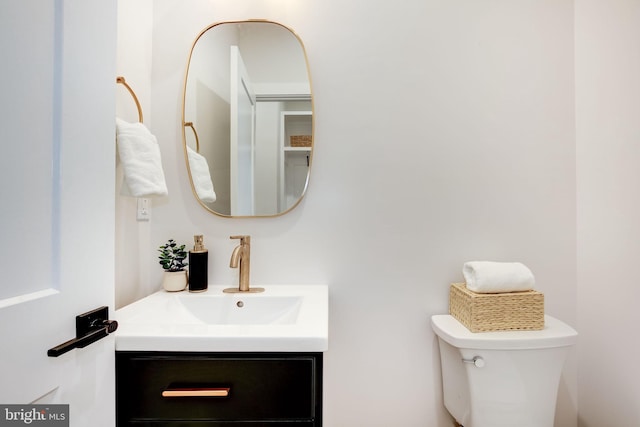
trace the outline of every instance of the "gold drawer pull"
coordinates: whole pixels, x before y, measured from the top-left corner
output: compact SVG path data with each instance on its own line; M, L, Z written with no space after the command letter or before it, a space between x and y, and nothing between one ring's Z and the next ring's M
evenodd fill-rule
M163 397L229 397L230 388L182 388L180 389L168 389L163 391L162 394Z

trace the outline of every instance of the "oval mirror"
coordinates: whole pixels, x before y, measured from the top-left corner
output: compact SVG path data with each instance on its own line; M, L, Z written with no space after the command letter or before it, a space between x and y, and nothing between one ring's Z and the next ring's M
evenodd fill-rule
M240 21L214 24L202 31L196 39L190 53L184 82L182 127L185 158L193 192L200 204L208 210L222 216L276 216L291 210L299 203L306 191L313 151L313 101L306 53L299 37L285 26L271 21Z

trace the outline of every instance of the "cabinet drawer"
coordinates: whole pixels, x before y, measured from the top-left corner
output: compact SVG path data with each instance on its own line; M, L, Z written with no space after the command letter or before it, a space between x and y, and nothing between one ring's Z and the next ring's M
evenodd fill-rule
M321 356L314 354L309 355L263 354L248 355L207 353L158 353L116 352L117 417L120 423L126 421L136 425L172 420L177 422L176 426L186 426L215 421L220 422L211 425L228 425L222 422L273 421L312 421L318 417L320 388ZM219 396L197 396L204 393Z
M153 421L133 421L123 424L132 427L317 427L321 425L312 421L280 421L272 422L258 421L254 422L238 421L200 421L196 420L188 421L172 421L157 420Z

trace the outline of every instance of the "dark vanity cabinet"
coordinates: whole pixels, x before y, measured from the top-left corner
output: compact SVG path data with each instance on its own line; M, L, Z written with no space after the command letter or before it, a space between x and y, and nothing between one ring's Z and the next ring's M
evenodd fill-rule
M116 410L117 426L156 427L258 427L312 426L317 427L322 426L322 353L197 353L175 352L116 352Z

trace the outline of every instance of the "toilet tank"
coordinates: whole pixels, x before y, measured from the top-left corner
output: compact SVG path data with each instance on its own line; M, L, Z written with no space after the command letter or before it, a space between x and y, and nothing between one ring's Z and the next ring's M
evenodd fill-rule
M562 369L568 350L577 340L577 332L562 322L550 316L545 316L545 328L540 331L508 331L473 333L450 315L432 316L432 326L439 339L443 384L443 394L445 406L458 422L466 427L553 427L557 391Z

